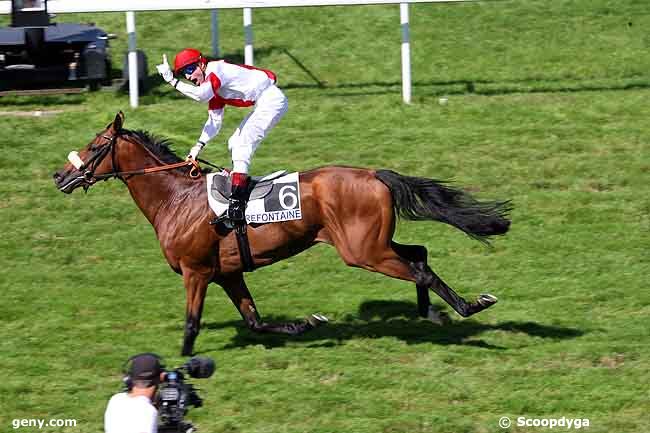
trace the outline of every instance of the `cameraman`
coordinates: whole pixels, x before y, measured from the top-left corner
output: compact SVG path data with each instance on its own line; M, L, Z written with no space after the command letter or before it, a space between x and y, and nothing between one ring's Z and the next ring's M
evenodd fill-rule
M152 403L160 382L163 378L163 368L157 355L150 353L142 353L131 358L126 362L130 364L125 380L127 387L127 391L113 395L108 404L104 417L105 433L157 433L157 419L158 411Z

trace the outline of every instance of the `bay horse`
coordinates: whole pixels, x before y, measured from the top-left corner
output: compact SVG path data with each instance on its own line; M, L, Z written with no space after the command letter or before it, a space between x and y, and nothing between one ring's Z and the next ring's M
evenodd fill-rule
M248 237L255 267L265 266L297 254L319 243L334 245L345 264L416 283L418 315L433 320L436 313L431 305L428 290L432 290L463 317L468 317L497 303L496 297L484 293L470 303L454 292L427 264L427 250L421 245L401 245L392 240L398 215L409 220L431 220L450 224L473 238L487 243L490 236L506 234L510 225L508 214L512 206L506 201L478 201L467 193L436 180L404 176L392 171L330 166L299 173L302 219L277 223L248 226ZM132 131L123 128L124 116L120 111L113 121L76 155L76 164L68 163L52 177L59 191L70 193L78 187L89 188L99 180L115 177L125 184L137 205L154 228L169 267L182 276L186 292L186 320L181 354L185 356L192 354L195 340L198 335L207 287L212 282L221 286L252 331L298 335L326 322L324 316L314 315L305 320L287 323L267 323L263 321L244 280L243 269L234 232L208 224L216 215L209 209L205 176L198 177L197 167L183 161L169 149L167 141L158 139L143 131Z

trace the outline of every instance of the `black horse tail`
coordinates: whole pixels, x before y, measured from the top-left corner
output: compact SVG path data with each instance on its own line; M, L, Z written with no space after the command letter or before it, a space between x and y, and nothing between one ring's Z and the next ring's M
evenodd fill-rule
M509 214L512 208L510 201L478 201L467 192L444 185L444 181L415 177L404 176L389 170L376 170L376 177L390 189L393 200L393 207L398 215L409 220L433 220L449 224L461 230L471 237L487 244L489 236L506 234L510 225Z

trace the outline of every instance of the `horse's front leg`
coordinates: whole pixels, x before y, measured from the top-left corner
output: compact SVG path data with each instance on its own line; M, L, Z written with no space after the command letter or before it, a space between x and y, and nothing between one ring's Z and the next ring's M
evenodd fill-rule
M222 276L215 278L215 282L221 285L233 303L240 313L248 328L255 332L264 333L275 333L293 335L298 335L323 324L327 322L327 318L321 315L312 315L302 321L282 323L267 323L262 321L256 306L243 278L243 274L239 273L226 276Z
M212 269L205 267L182 266L183 279L186 290L186 319L183 343L181 354L183 356L190 356L193 352L194 343L199 333L201 317L208 285L211 279L213 271Z

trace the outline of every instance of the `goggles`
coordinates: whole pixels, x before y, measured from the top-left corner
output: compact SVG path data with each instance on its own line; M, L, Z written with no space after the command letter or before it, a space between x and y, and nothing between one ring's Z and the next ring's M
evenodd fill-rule
M181 73L185 75L190 75L197 69L198 65L199 64L195 63L184 67L184 68L181 69Z

